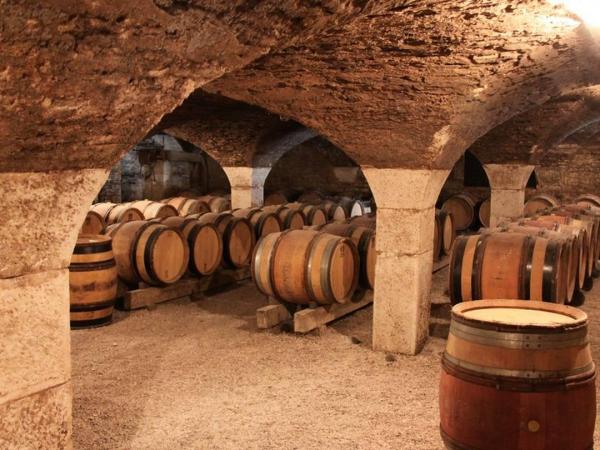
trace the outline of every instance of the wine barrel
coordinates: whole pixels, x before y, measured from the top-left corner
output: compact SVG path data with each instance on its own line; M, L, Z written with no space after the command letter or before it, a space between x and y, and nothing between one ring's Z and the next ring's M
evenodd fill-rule
M105 220L108 226L116 223L120 223L140 220L144 220L144 215L142 211L137 208L133 207L128 203L123 204L119 204L110 209Z
M105 325L112 321L113 308L117 294L117 271L111 244L111 238L107 236L86 234L78 237L69 267L70 313L71 328L85 328Z
M183 237L179 231L155 221L132 221L113 225L108 227L106 233L113 238L113 250L119 276L125 282L131 284L141 282L156 286L171 284L179 280L185 272L189 262L189 249Z
M437 221L440 232L440 248L441 252L445 255L449 255L451 251L452 246L456 237L456 233L452 216L446 212L441 210L436 210L436 214L435 219Z
M163 202L168 204L174 207L178 212L179 216L186 216L192 214L199 214L203 213L210 212L210 208L208 204L202 201L196 199L184 197L174 197L174 198L163 200Z
M204 202L209 205L211 212L216 213L220 213L226 211L231 210L231 201L228 199L220 196L208 195L203 195L196 199Z
M321 203L325 197L325 195L318 191L315 190L302 193L297 200L299 203L303 203L316 205Z
M201 224L195 219L187 217L175 216L161 219L161 223L172 228L178 229L188 244L189 252L189 259L188 268L191 273L198 275L208 275L214 272L222 264L223 245L221 235L215 226L211 224Z
M433 260L436 261L440 260L441 254L442 242L442 238L439 221L435 220L434 221L433 246Z
M106 225L102 215L94 211L89 210L80 229L79 234L84 234L99 235L103 232Z
M583 206L591 206L600 207L600 196L592 194L585 194L576 198L575 202L580 205Z
M441 209L451 215L453 219L455 229L461 231L468 229L473 224L475 217L475 209L476 201L468 193L463 193L461 194L456 194L447 199L443 204Z
M279 218L275 213L263 211L258 208L248 208L244 209L238 209L233 211L232 214L236 217L243 217L249 220L253 227L255 232L255 236L256 240L268 234L282 231L282 226Z
M90 211L92 211L98 213L103 219L107 224L108 218L109 213L117 204L109 202L103 202L94 204L90 207Z
M548 239L561 241L565 244L563 249L568 255L568 260L566 268L566 283L563 284L564 290L562 296L564 303L570 303L573 299L575 292L578 287L577 279L579 267L581 261L580 254L580 241L570 232L553 231L539 227L527 226L525 221L525 225L514 223L507 225L506 230L519 233L528 234L534 236L539 236Z
M571 225L566 225L548 221L527 219L518 223L524 226L542 228L548 230L571 234L577 241L577 246L579 250L576 274L576 287L579 291L583 288L585 280L587 276L586 270L588 257L588 246L587 231L579 227Z
M210 223L216 226L222 236L223 242L223 258L222 265L227 268L235 269L247 266L251 264L252 253L255 243L255 236L253 226L246 218L236 217L229 213L207 213L199 217L198 222L203 224Z
M328 221L345 221L347 217L345 209L337 203L331 200L326 200L320 205L325 212Z
M306 225L321 225L327 223L327 217L325 211L318 205L314 205L299 203L289 203L285 205L290 209L300 211L303 213Z
M524 216L531 216L536 214L541 211L558 206L559 202L556 198L550 195L544 194L539 194L533 196L526 201L524 208Z
M350 223L366 227L375 230L376 228L376 217L374 213L370 213L362 216L356 216L348 219L349 223Z
M490 227L491 207L491 199L487 198L479 203L477 207L478 213L478 217L480 222L483 227Z
M458 237L453 247L450 262L449 292L453 304L463 301L504 298L554 302L562 302L569 255L563 249L565 245L561 242L519 233L505 233L501 232Z
M265 197L264 202L264 206L281 205L289 202L289 200L287 196L283 192L279 191L270 194Z
M303 213L299 210L291 209L284 205L278 206L271 206L263 207L262 211L275 213L278 217L284 230L291 229L302 229L305 224L305 218Z
M593 255L591 255L592 268L600 256L600 208L593 206L583 206L575 204L568 204L560 207L556 213L557 214L561 214L563 210L568 213L566 214L574 219L585 221L591 223L587 226L592 229L592 235L590 244L595 250Z
M313 302L320 304L345 303L350 300L358 284L359 258L356 247L350 239L312 230L289 230L279 233L273 233L263 238L257 245L253 255L251 273L256 286L264 294L290 303L305 304Z
M587 317L584 312L568 306L516 300L484 300L479 302L465 303L453 307L449 336L443 357L439 391L440 427L442 437L448 449L495 450L592 450L596 411L595 369L587 337Z
M142 200L140 201L135 201L130 204L131 207L139 209L143 213L145 220L156 219L161 219L167 217L180 215L177 210L173 205L162 203L149 200Z
M375 231L371 229L357 225L337 222L318 226L314 228L319 231L351 239L357 248L359 256L359 284L366 289L373 289L375 280L376 249L375 246Z
M347 217L351 217L362 216L371 212L371 209L364 202L346 197L339 198L339 204L345 211Z

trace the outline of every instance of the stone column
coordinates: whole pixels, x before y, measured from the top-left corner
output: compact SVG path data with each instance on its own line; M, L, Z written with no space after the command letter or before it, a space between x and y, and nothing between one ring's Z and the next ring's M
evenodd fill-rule
M363 172L369 184L377 205L377 235L376 239L377 259L375 277L373 327L373 348L379 350L414 355L420 351L427 338L430 307L430 295L433 260L433 241L435 206L441 188L448 174L449 170L423 170L363 168Z
M504 164L485 164L484 167L490 183L491 188L490 221L490 227L494 227L504 220L509 219L514 219L523 216L525 193L526 184L534 168L534 165Z
M68 267L78 231L90 204L107 178L108 170L82 170L44 173L0 173L0 203L3 213L0 235L2 250L0 254L0 441L2 448L71 448L71 405L72 401L69 311L69 278Z
M231 196L232 208L245 208L262 206L264 199L264 183L271 169L268 167L222 167L227 175L231 186Z

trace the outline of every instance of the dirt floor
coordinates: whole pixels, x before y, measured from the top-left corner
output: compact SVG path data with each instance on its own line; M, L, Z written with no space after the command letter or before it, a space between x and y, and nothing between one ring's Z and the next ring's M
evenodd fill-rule
M338 321L319 334L304 336L260 331L255 328L255 310L265 302L250 283L236 289L194 301L180 300L158 305L155 309L116 314L116 322L109 327L72 332L74 408L74 440L76 449L419 449L435 450L444 448L439 437L437 398L440 357L445 345L444 338L431 337L420 355L409 357L373 352L370 348L372 308L368 307ZM448 305L444 295L446 272L442 271L434 276L432 320L432 334L443 335L447 330ZM600 361L600 279L582 307L590 316L591 340L596 361Z

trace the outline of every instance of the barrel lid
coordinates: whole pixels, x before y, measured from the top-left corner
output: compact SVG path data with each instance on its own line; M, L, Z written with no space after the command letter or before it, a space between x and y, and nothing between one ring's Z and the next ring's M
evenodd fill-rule
M463 302L453 307L452 312L453 319L472 324L481 324L484 328L505 327L513 327L523 329L541 329L569 328L584 325L587 321L586 313L576 308L568 306L541 302L518 300L504 300L483 300L472 302Z
M77 239L76 245L80 245L99 244L108 242L112 241L110 236L90 234L80 234Z

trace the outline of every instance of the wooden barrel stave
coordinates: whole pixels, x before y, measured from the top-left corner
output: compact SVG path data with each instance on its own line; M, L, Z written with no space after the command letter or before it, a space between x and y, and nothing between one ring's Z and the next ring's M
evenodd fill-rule
M537 214L542 211L559 206L559 201L554 197L550 195L546 194L538 194L529 198L526 202L524 208L524 216L531 216Z
M468 229L474 223L476 202L469 194L464 193L460 194L456 194L447 199L443 204L441 209L446 212L452 215L452 216L456 230L462 231Z
M97 212L91 210L87 212L87 213L83 223L78 234L83 235L87 234L90 235L98 235L102 234L106 226L103 216Z

